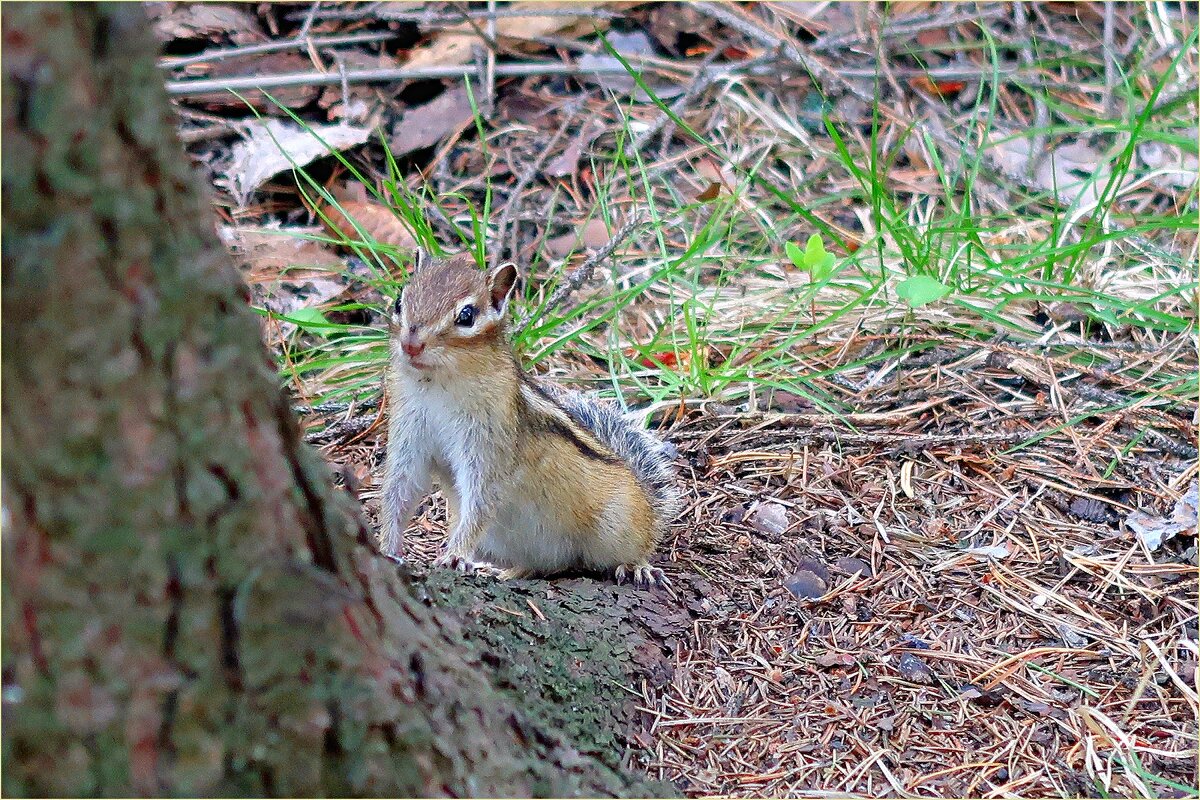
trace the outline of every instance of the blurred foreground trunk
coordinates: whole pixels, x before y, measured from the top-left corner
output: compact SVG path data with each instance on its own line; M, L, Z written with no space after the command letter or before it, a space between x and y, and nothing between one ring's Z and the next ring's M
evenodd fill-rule
M377 554L350 498L331 487L323 463L299 443L298 430L239 280L213 233L212 217L178 143L142 11L135 5L11 4L3 17L3 792L12 795L240 794L551 795L644 791L515 711L464 650L458 629L418 599L411 579Z

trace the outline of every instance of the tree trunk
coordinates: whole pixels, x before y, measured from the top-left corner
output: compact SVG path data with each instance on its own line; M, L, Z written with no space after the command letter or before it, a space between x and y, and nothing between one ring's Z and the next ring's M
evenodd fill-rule
M3 792L8 795L187 794L572 794L647 791L512 709L444 615L415 598L413 579L377 554L350 498L332 488L320 460L304 448L239 279L216 239L208 210L177 140L141 10L134 5L12 4L3 13L3 142Z

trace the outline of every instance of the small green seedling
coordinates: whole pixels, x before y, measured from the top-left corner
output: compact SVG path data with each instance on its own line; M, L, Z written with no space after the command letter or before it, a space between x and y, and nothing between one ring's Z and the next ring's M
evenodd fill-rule
M912 307L917 308L939 300L951 292L950 288L933 277L922 275L916 275L906 279L897 286L897 295Z
M281 315L281 318L296 325L300 328L307 331L325 335L324 328L328 328L331 324L320 309L315 307L300 307L285 315Z
M834 255L826 252L820 234L813 234L809 238L803 251L795 244L791 242L785 243L785 250L793 263L798 269L807 271L813 284L818 284L828 279L832 274L834 265L836 260ZM815 285L810 300L810 309L814 325L816 320L815 299Z
M827 278L832 272L836 260L834 255L826 252L820 234L815 234L809 237L806 247L802 252L796 244L789 242L785 243L785 249L790 259L797 268L809 272L813 282L818 282Z

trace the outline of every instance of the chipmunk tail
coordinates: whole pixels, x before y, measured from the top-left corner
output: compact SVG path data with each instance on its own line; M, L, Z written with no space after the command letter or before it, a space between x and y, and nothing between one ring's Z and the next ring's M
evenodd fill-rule
M658 531L661 535L682 510L682 499L674 466L677 448L640 426L637 415L624 415L616 405L584 394L563 389L547 383L541 385L576 423L588 430L630 466L635 478L650 498L655 514Z

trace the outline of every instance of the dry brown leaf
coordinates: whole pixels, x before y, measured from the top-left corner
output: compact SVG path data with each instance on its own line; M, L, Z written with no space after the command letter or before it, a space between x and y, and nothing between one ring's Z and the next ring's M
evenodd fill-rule
M216 40L225 37L234 44L240 45L267 41L267 37L252 14L246 11L251 6L208 3L183 4L179 3L151 3L143 6L151 19L156 37L164 43L179 39Z
M1137 151L1138 155L1149 168L1157 173L1151 180L1160 189L1167 192L1187 190L1195 186L1200 175L1200 159L1176 146L1160 142L1150 141L1138 146Z
M470 63L472 56L472 46L480 44L474 25L465 23L442 29L431 42L414 50L407 63L408 67L449 66ZM496 20L496 35L498 39L527 40L559 33L585 22L603 28L606 20L589 16L587 7L581 5L579 15L505 17ZM528 1L514 3L506 8L511 11L536 9L541 3Z
M681 34L686 34L709 38L711 25L703 14L687 3L664 3L653 5L650 12L648 30L667 50L676 51Z
M400 117L394 126L389 144L393 154L397 157L435 145L443 139L459 132L473 120L473 113L467 89L462 85L444 92L426 104L408 109Z
M1110 159L1082 141L1077 140L1064 143L1043 156L1033 174L1033 180L1039 188L1052 193L1064 204L1079 203L1084 206L1096 205L1105 191L1111 174ZM992 161L1001 171L1013 176L1024 176L1030 157L1031 140L1018 136L1009 138L1010 134L997 130L991 137L992 143L987 152ZM1118 187L1109 190L1109 196L1135 179L1131 173L1125 176Z
M547 250L554 258L564 258L575 249L598 249L608 243L610 239L609 229L603 219L593 218L586 222L574 232L551 238L546 243Z
M256 283L277 279L286 271L298 268L316 268L341 269L343 262L330 247L321 242L306 237L323 234L321 228L297 228L291 229L256 227L223 227L219 232L221 238L243 272L247 282Z
M566 177L574 174L584 150L603 132L603 126L597 119L592 119L589 123L583 126L578 135L571 140L561 154L547 164L545 171L550 177Z
M720 193L721 185L716 182L711 182L708 187L701 192L696 196L696 200L700 202L709 202L716 199Z
M727 188L736 185L736 181L733 171L728 164L719 165L712 159L708 157L701 157L695 164L695 172L704 182L717 183Z
M333 206L327 206L324 210L334 229L353 241L361 240L362 236L346 215L351 218L378 243L393 246L402 251L416 248L416 239L399 217L385 205L369 200L342 200L338 202L345 214Z
M262 91L250 89L239 92L241 97L223 90L195 96L190 100L211 110L232 109L245 112L247 105L260 111L281 113L278 105L294 108L306 105L316 98L321 90L319 86L303 86L281 87L269 91L276 102L271 102ZM215 78L257 75L284 74L311 70L313 66L309 57L293 52L277 52L224 59L211 64L203 69L190 69L186 71L189 76Z
M799 25L805 30L818 35L839 35L852 33L863 24L870 12L869 4L848 3L774 2L766 4L781 18L789 20Z
M897 669L903 679L918 683L932 683L934 678L933 673L923 659L905 652L899 659Z
M807 570L799 570L786 580L784 584L788 591L800 600L818 600L826 593L827 587L826 581L816 574Z
M835 568L844 573L849 574L859 573L864 577L873 577L873 572L870 565L865 561L852 557L840 557L835 563Z
M345 264L326 244L305 237L322 235L320 228L223 227L217 232L242 271L244 278L251 288L253 302L279 315L288 316L303 308L313 308L328 303L346 292L349 284L344 274ZM295 324L276 320L264 320L264 331L271 343L290 337L296 330Z
M757 530L764 533L780 534L787 530L790 524L787 511L781 504L770 502L761 502L755 509L750 517L750 524Z
M226 189L242 208L256 188L277 174L294 167L302 167L314 160L329 153L329 148L343 150L364 143L372 133L369 128L341 124L312 126L307 130L295 124L274 119L246 124L250 134L247 139L233 146L230 159L222 175L215 180L216 184Z

